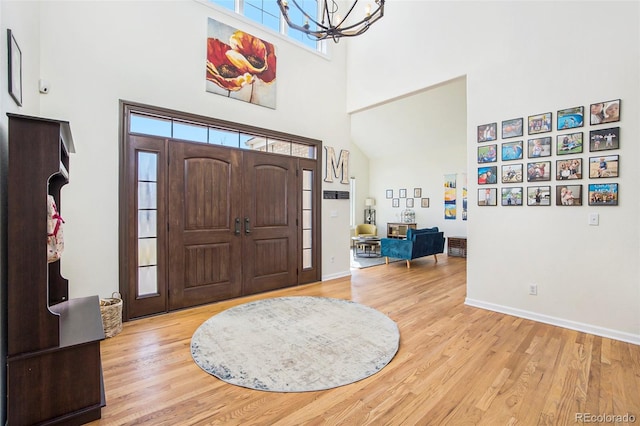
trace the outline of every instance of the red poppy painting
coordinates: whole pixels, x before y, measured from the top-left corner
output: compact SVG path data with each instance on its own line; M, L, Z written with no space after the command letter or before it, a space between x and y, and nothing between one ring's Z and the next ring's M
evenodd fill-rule
M206 91L275 109L276 87L276 60L275 47L269 43L243 31L238 30L209 18L207 40L206 77Z

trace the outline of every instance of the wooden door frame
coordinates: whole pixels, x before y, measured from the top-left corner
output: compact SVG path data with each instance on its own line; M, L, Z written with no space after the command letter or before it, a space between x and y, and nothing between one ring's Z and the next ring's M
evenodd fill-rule
M134 218L136 213L131 200L135 200L129 177L128 170L135 161L131 156L128 148L130 121L130 113L135 113L169 119L206 125L216 128L242 132L248 134L311 146L315 148L316 159L298 158L298 171L303 170L303 165L314 172L313 191L313 210L312 267L306 270L302 269L302 255L298 260L298 284L320 281L322 276L322 231L321 227L322 207L322 179L320 175L322 168L322 156L323 150L322 141L314 139L232 122L134 102L119 100L120 123L119 132L119 279L119 290L123 298L123 321L133 319L126 301L129 297L129 282L136 277L136 266L128 260L138 257L131 239L131 234L135 229ZM299 226L298 243L298 252L302 254L302 226ZM163 250L165 257L167 249L165 241L158 250ZM301 208L298 208L298 223L302 224ZM173 138L159 137L168 141ZM163 278L166 284L166 269Z

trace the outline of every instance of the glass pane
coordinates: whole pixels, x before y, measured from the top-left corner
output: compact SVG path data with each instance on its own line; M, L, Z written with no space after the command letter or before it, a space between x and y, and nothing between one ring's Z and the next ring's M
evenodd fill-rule
M276 16L267 13L263 13L263 25L277 32L281 31L280 30L280 21L279 14ZM276 7L277 9L277 4Z
M138 159L138 180L143 181L157 181L157 162L158 154L156 153L138 151L137 155Z
M269 14L273 16L279 17L280 15L280 9L278 5L276 0L264 0L262 6L264 11Z
M295 143L292 143L292 150L291 155L297 157L313 159L317 158L316 157L315 153L316 151L315 146L311 145L307 145Z
M138 239L138 266L149 266L157 264L157 238L149 238L147 239Z
M157 209L157 184L152 182L138 182L138 209Z
M133 113L130 116L130 132L159 136L171 137L171 132L172 124L171 120L164 119L156 117L146 116Z
M234 10L235 12L235 0L208 0L212 3L218 5L227 9Z
M310 190L312 189L313 181L313 171L307 170L303 170L303 190Z
M262 151L266 151L267 142L267 138L253 135L245 134L240 134L240 148L252 150Z
M312 214L311 210L304 210L302 213L302 225L303 229L310 229L312 224Z
M313 267L312 260L312 250L308 249L304 250L303 251L303 268L306 269L311 268Z
M244 9L244 13L243 11L244 16L256 22L261 23L262 23L262 11L254 6L250 5L245 2Z
M213 144L237 148L239 145L239 132L235 131L230 131L213 128L209 128L209 132L208 143Z
M310 249L312 245L312 231L310 230L303 230L302 235L303 240L302 245L303 249Z
M138 210L138 238L142 238L157 237L157 210Z
M197 142L207 143L207 127L201 125L197 125L178 122L174 122L173 138Z
M289 156L291 153L291 142L287 141L278 140L269 138L268 141L268 152L270 152Z
M310 210L312 207L312 195L311 191L303 191L302 197L303 199L303 207L301 207L305 210Z
M150 266L148 267L142 267L138 268L138 296L143 296L147 295L158 294L157 277L157 266Z

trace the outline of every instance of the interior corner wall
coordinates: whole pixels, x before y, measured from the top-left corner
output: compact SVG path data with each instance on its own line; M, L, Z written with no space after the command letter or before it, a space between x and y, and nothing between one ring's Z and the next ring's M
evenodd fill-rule
M467 75L467 98L466 149L469 196L467 280L467 304L640 344L640 184L638 163L640 159L638 118L640 114L639 23L639 3L618 1L414 2L401 0L389 4L384 19L363 38L350 45L348 61L348 110L358 111L461 75ZM620 149L609 153L620 155L620 177L612 180L620 184L620 202L618 206L478 207L477 202L477 126L483 124L511 119L548 112L553 112L554 130L549 134L554 140L558 133L555 120L558 109L582 106L588 111L590 103L618 98L622 100ZM384 61L394 66L373 66L379 59L370 54L371 44L388 53ZM589 213L599 213L600 225L590 227L587 223ZM420 33L414 34L412 22L415 16L421 17ZM586 193L587 184L601 182L585 177L578 182ZM603 17L616 24L614 33L603 27ZM579 156L586 165L592 153L586 148ZM538 285L538 296L528 295L529 284ZM391 72L406 71L412 78L401 78ZM554 191L560 183L553 177L548 183ZM590 128L588 124L581 128L587 140ZM556 155L550 158L554 172Z

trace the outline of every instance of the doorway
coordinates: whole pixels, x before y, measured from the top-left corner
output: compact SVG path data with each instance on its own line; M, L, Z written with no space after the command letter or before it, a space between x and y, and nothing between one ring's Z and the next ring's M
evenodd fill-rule
M125 301L123 316L126 320L320 280L319 209L320 180L316 178L320 160L181 140L154 135L141 135L127 130L123 136L121 215L121 275L120 290ZM140 114L140 107L125 105L123 115L126 129L131 129L131 114Z

